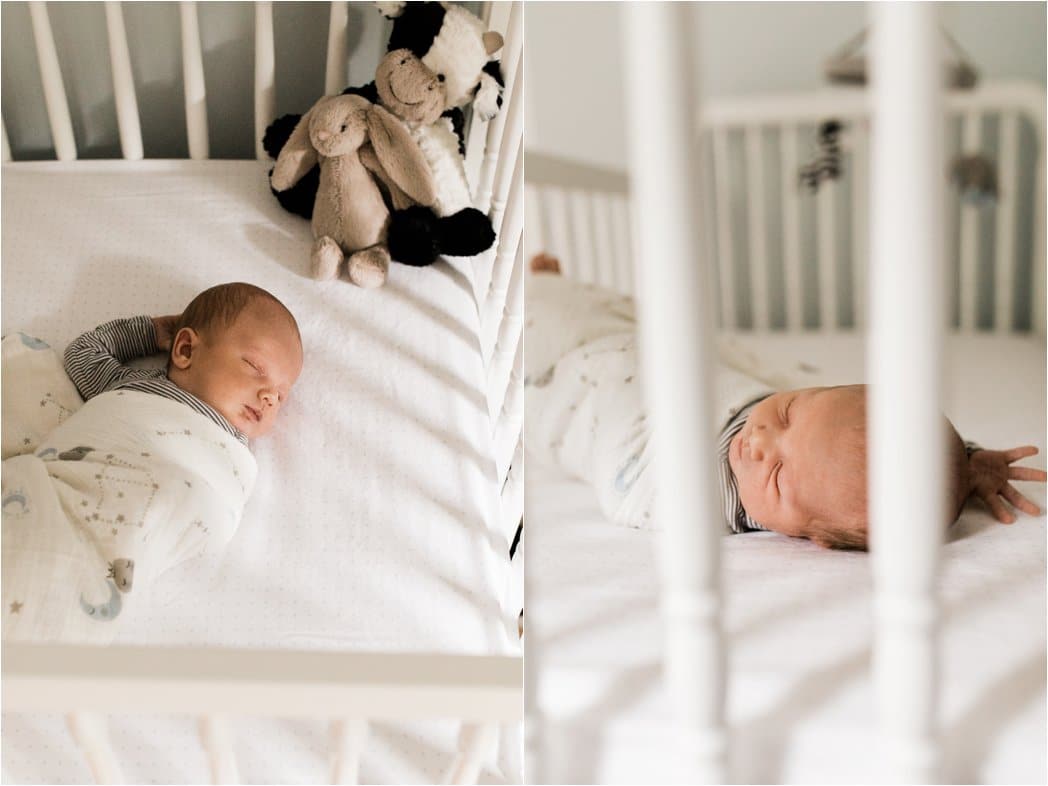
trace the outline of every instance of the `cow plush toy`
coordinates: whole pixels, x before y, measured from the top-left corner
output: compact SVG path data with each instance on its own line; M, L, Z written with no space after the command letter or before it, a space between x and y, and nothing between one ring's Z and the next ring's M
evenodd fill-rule
M494 116L501 105L502 80L495 56L503 44L501 34L486 30L481 20L458 5L440 2L376 3L381 13L395 20L385 56L378 66L375 82L359 88L347 88L344 93L359 94L384 107L404 123L429 165L436 185L437 199L433 207L393 203L387 235L390 254L395 261L415 266L429 265L440 255L471 256L490 248L495 237L488 217L471 206L472 200L462 158L462 108L472 102L474 114L486 120ZM312 213L317 187L317 173L311 172L292 189L274 193L286 209L308 218ZM267 130L263 147L276 158L300 116L287 115L274 122Z

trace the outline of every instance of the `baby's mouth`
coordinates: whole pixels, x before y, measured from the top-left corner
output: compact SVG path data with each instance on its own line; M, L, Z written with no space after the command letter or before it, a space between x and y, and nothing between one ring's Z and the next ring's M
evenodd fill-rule
M244 405L250 419L256 422L260 422L262 418L260 411L249 405Z

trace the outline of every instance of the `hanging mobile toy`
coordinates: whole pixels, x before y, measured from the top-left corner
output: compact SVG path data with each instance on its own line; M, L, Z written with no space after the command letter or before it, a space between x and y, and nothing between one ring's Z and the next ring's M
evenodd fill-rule
M950 179L960 190L961 198L967 203L979 206L996 202L998 194L996 166L992 160L981 154L959 155L951 162Z
M816 156L812 162L802 167L799 172L799 181L801 186L806 186L814 194L823 180L834 180L840 177L843 171L842 160L842 152L839 137L845 126L835 118L823 122L819 127L818 131Z

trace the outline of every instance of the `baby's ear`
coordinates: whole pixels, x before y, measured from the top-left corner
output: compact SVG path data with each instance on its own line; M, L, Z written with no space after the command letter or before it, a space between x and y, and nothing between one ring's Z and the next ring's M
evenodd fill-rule
M188 327L183 327L174 337L170 354L170 361L176 368L184 370L190 367L195 349L200 339L196 331Z

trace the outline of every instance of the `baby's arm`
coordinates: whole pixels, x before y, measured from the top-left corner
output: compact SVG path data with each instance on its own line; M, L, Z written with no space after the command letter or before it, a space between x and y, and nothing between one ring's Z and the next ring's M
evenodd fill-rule
M84 399L89 399L111 388L118 383L131 377L141 375L142 371L124 365L131 359L154 354L161 350L159 325L150 316L137 316L131 318L114 320L83 334L67 347L64 358L66 371Z
M1013 462L1038 454L1037 447L1026 446L1003 451L996 451L977 448L970 451L969 461L970 495L978 497L986 503L995 518L1002 523L1011 524L1017 520L1004 501L1008 502L1017 509L1031 515L1040 515L1039 507L1013 487L1010 481L1017 480L1046 482L1048 475L1045 471L1031 468L1010 466Z

